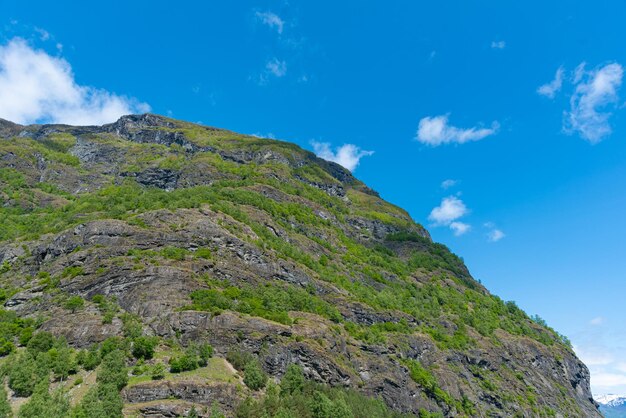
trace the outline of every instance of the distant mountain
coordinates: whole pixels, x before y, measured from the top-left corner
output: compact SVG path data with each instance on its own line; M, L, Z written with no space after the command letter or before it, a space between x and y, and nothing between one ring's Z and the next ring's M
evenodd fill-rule
M606 418L626 418L626 395L607 394L600 396L594 398L600 405L600 410Z

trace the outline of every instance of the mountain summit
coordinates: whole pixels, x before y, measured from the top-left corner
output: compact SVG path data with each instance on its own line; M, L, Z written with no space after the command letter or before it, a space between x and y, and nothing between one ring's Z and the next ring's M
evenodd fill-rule
M385 201L343 167L321 159L291 143L254 137L147 114L126 116L104 126L18 125L0 119L0 295L5 306L0 315L2 366L10 391L0 402L28 412L44 406L80 416L216 416L220 411L228 416L332 417L439 416L600 417L590 392L588 369L574 354L566 339L540 321L533 321L513 303L500 300L472 278L462 260L432 238L400 208Z
M607 418L622 418L626 417L626 396L623 395L608 394L599 396L593 398L600 404L600 410L603 415Z

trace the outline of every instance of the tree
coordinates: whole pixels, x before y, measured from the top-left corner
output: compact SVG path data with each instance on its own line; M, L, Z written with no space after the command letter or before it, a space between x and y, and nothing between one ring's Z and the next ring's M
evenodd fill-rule
M118 390L113 384L99 384L89 390L81 402L72 412L71 417L74 418L117 418L122 417L123 402Z
M83 308L84 306L84 300L80 296L74 295L76 296L72 296L65 301L64 307L74 313L78 310Z
M313 398L311 402L311 410L314 418L334 418L333 414L334 410L334 404L326 395L319 391L315 391Z
M8 384L18 397L27 397L32 394L36 383L36 368L35 359L28 353L17 355L15 361L9 361L10 367L8 374Z
M34 355L41 352L46 352L54 346L55 340L54 336L48 332L38 332L31 337L26 348Z
M213 347L206 343L202 343L198 345L192 346L194 350L199 358L199 366L203 367L207 366L209 357L210 359L213 355Z
M305 381L303 372L300 366L294 364L290 364L287 369L282 379L280 384L281 388L281 393L290 395L297 392L301 392L304 386Z
M1 386L0 387L0 418L9 418L13 416L13 415L10 404L9 404L6 391L3 385Z
M56 378L60 380L64 380L71 374L76 373L76 363L72 351L64 340L55 347L48 351L50 363L49 363Z
M145 336L141 336L134 339L132 349L132 353L135 358L140 359L146 359L148 360L152 358L154 354L155 348L158 343L158 338Z
M266 384L267 380L267 376L261 368L258 363L258 361L252 360L246 364L244 372L244 382L250 389L254 390L258 390L263 388Z
M9 354L15 350L15 347L12 341L10 341L3 337L0 337L0 356L4 356Z
M339 398L334 401L332 416L334 418L354 418L352 411L343 398Z
M60 389L56 390L52 395L49 392L49 382L43 381L38 383L34 392L30 400L21 407L18 413L18 418L38 418L42 417L53 418L65 418L68 416L70 409L69 401L65 393Z
M76 357L76 361L86 370L93 370L100 364L101 360L100 354L97 344L93 344L88 350L82 350L78 353Z
M115 350L106 355L102 361L102 368L97 377L97 383L104 385L110 385L115 386L119 391L128 383L128 376L125 364L125 358L122 352L118 350Z

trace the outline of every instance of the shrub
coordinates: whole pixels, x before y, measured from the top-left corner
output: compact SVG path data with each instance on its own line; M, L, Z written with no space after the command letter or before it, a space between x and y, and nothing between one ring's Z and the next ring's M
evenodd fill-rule
M13 342L9 341L4 338L0 338L0 356L4 356L9 354L15 350L15 346L14 346Z
M153 357L155 349L158 343L158 337L139 336L133 340L132 349L132 353L135 358L140 359L150 359Z
M258 361L253 360L248 362L245 366L244 373L244 382L249 388L253 390L257 390L262 389L266 385L268 377L265 373L261 368Z
M198 360L196 356L186 353L180 356L170 358L169 365L170 363L170 373L177 373L194 370L199 367Z
M250 353L244 351L238 350L232 350L227 353L226 359L232 364L234 368L240 371L244 370L247 363L254 360L254 356Z
M64 307L74 313L78 310L83 308L84 306L84 301L82 297L75 295L77 296L72 296L64 303Z
M76 276L85 274L84 271L83 267L77 266L71 266L66 268L65 268L61 274L62 279L63 278L71 278L69 279L76 277Z
M165 376L165 371L166 369L163 363L159 362L152 367L150 375L152 380L159 380L164 378Z

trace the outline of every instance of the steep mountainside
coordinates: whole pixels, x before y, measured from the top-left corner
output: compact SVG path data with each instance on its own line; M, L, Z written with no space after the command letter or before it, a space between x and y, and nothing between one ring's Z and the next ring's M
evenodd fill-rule
M575 356L565 338L521 311L514 303L501 301L472 278L462 260L431 238L405 211L387 202L337 164L322 160L290 143L261 139L148 114L124 117L112 124L96 127L49 125L19 126L0 119L0 295L5 307L0 316L0 352L5 354L2 374L8 378L11 406L51 404L65 396L85 410L110 402L104 390L90 392L88 383L112 384L109 374L122 368L117 384L124 402L124 414L145 416L216 415L306 417L419 415L426 416L600 417L590 393L588 369ZM51 387L34 387L29 378L48 375ZM18 369L32 363L34 371L23 379Z

